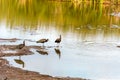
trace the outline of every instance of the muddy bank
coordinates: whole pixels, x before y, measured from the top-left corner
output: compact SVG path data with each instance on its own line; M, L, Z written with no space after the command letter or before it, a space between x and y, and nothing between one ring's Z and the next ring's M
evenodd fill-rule
M38 72L29 71L20 69L21 68L17 68L9 65L9 62L7 60L0 58L0 80L87 80L85 79L77 78L63 77L65 78L51 77L53 76L39 74Z

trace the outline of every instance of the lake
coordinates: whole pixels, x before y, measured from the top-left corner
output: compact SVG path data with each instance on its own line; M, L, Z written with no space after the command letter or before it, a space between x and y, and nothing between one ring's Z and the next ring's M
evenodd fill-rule
M5 0L7 1L1 1L0 4L1 13L0 14L0 31L1 33L0 38L17 38L21 40L14 42L10 42L4 41L0 42L1 45L6 45L11 44L9 45L19 44L23 42L23 40L26 40L26 44L27 46L32 45L42 46L42 44L40 43L36 43L36 41L42 38L48 38L49 40L48 42L43 45L45 45L45 49L44 50L48 53L45 55L43 55L38 52L34 49L30 49L35 53L32 55L15 56L9 57L2 57L8 60L11 66L13 66L21 68L27 70L39 72L39 73L54 76L65 77L69 76L70 77L79 77L89 79L102 79L106 80L113 79L120 79L120 69L119 71L120 63L120 48L116 47L120 45L120 20L119 16L114 16L113 12L119 12L120 8L114 5L111 7L108 5L103 5L99 4L95 5L82 3L75 7L74 3L68 2L53 2L47 1L49 2L43 1L43 2L35 0L35 1L26 2L10 0L9 1ZM59 37L60 34L62 36L62 40L58 47L54 40ZM23 64L20 64L16 63L14 59L19 59L20 58L24 62L24 66L23 68ZM60 51L58 53L56 49ZM113 10L116 9L116 11Z

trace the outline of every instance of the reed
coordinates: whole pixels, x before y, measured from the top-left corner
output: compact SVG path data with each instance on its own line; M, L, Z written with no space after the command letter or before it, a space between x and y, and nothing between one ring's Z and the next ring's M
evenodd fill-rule
M17 26L24 27L22 28L34 30L32 29L37 29L38 25L40 26L46 25L44 26L49 27L49 25L56 25L52 27L54 27L59 30L61 30L66 32L70 30L72 28L74 33L74 29L78 27L83 29L87 29L86 25L90 24L91 26L92 24L93 28L97 28L97 25L101 25L105 24L109 25L112 23L116 23L120 25L120 21L115 19L117 18L111 17L111 22L110 19L110 13L112 13L114 11L118 12L120 11L120 7L119 7L116 5L111 5L101 4L106 2L104 1L106 0L78 0L78 5L77 2L71 0L71 2L67 1L67 2L50 1L44 0L46 1L38 0L27 0L23 3L28 3L24 5L18 5L24 2L19 2L20 0L0 0L0 11L1 9L0 16L0 21L5 20L6 20L8 27L13 28ZM76 5L74 4L75 2L76 4ZM47 29L49 29L48 27ZM111 1L112 3L112 0Z

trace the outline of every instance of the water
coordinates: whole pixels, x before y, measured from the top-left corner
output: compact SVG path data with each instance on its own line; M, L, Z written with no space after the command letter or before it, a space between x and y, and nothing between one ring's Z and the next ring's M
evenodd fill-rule
M98 79L110 80L114 79L112 80L120 79L120 69L119 71L120 63L120 48L116 47L120 44L120 30L119 26L120 26L119 16L115 16L114 11L115 13L120 11L120 7L113 5L103 5L99 4L95 5L91 4L80 4L77 6L70 2L45 2L36 0L22 1L18 0L18 1L11 0L7 1L7 0L2 1L4 0L0 1L0 11L1 9L0 18L0 34L1 32L0 38L4 38L8 39L12 38L16 38L21 39L15 42L3 41L0 42L1 45L12 45L19 44L23 42L23 40L26 40L26 44L27 46L32 45L30 46L35 45L39 46L43 45L35 42L36 41L42 38L47 38L50 40L44 45L46 46L45 51L49 54L43 55L38 53L35 49L30 49L35 53L32 55L21 56L3 57L3 58L7 59L10 63L10 65L21 68L27 70L39 72L39 73L54 76L65 77L69 76L70 77L77 77L91 79L100 80ZM56 47L56 44L54 43L55 39L59 37L60 33L62 36L62 40L60 44L60 47ZM59 53L56 53L55 49L59 49ZM53 46L51 47L48 46Z
M31 30L30 32L28 29L28 31L5 28L5 24L1 24L1 28L3 32L1 32L5 35L0 35L0 37L11 38L17 38L22 39L22 40L15 42L9 43L11 42L3 42L0 44L18 44L22 42L24 38L25 39L29 39L30 40L35 41L41 38L49 38L49 42L45 43L45 46L54 46L50 48L49 47L45 49L48 53L48 55L42 55L37 52L36 51L35 49L31 49L34 53L33 55L21 56L21 60L24 62L24 68L22 66L23 64L20 64L16 63L14 59L18 59L19 61L19 56L7 57L3 57L6 59L10 62L10 65L17 67L27 70L34 71L38 72L42 74L45 74L53 76L66 77L68 76L73 77L79 77L91 79L119 79L120 77L119 78L120 69L119 71L120 64L119 58L120 60L120 53L119 55L120 49L117 47L115 46L119 45L119 38L113 40L107 39L104 42L103 40L104 38L102 37L93 39L89 37L85 40L90 40L88 41L82 41L82 39L76 35L71 33L67 34L65 34L62 32L58 32L53 29L48 30L47 32L43 30L42 29L40 33L39 30L39 29L33 32L35 34L31 35ZM58 37L60 33L62 36L62 41L59 48L58 49L60 50L60 54L57 54L55 51L56 45L54 42L54 40ZM26 45L41 45L43 44L38 44L35 42L26 41ZM14 35L15 32L18 35Z

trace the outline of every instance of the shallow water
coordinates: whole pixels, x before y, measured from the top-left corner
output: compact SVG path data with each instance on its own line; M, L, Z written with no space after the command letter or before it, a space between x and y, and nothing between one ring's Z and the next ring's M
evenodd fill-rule
M22 39L16 42L1 42L1 44L17 44L22 43L23 40L26 39L26 45L39 45L41 46L43 44L37 44L35 41L41 38L49 38L49 41L44 45L46 46L45 51L49 52L48 53L48 55L43 55L38 53L35 49L30 49L36 54L24 56L21 56L21 59L24 63L24 67L22 66L23 64L20 64L16 63L14 59L18 59L19 61L19 56L7 57L3 57L6 59L10 62L10 65L17 67L19 67L23 69L33 71L40 72L41 74L45 74L53 76L66 77L66 76L75 77L79 77L91 79L120 79L119 72L120 74L119 66L120 68L120 53L119 55L120 49L117 47L116 46L120 44L119 39L119 38L114 39L114 40L111 38L104 40L104 38L103 37L99 37L99 39L95 37L93 37L93 39L88 37L88 39L86 39L90 41L82 41L80 37L72 33L66 34L65 34L62 32L58 32L53 29L47 31L47 32L43 30L39 33L39 30L32 32L35 34L31 35L31 31L25 31L13 29L5 28L5 24L1 24L1 28L3 32L4 35L0 35L0 37L5 38L17 38ZM60 33L62 36L62 41L60 45L60 47L56 47L56 45L54 42L54 40L58 37ZM60 50L60 52L58 55L55 51L55 47L56 48ZM48 47L48 46L52 46L53 47ZM16 35L13 34L16 33Z
M36 43L36 41L42 38L48 38L49 40L45 45L45 50L48 55L43 55L39 53L34 49L30 49L35 53L33 55L21 56L3 57L6 59L10 62L10 65L21 68L27 70L39 72L39 73L54 76L64 77L68 76L73 77L78 77L90 79L103 79L107 80L114 79L120 79L120 68L119 70L120 64L120 48L116 47L120 45L120 18L114 14L113 13L119 12L120 8L117 6L113 5L91 4L84 4L86 3L79 4L75 4L71 2L53 2L48 1L34 0L1 0L0 3L0 34L1 32L0 38L4 38L8 39L12 38L16 38L21 39L15 42L4 41L0 41L0 45L14 45L19 44L23 42L23 40L26 40L26 44L27 46L32 45L42 46L42 44L40 44ZM57 46L54 42L56 38L58 38L61 33L62 37L62 40L60 44L60 47L55 47ZM59 53L56 53L55 49L59 49ZM6 51L9 52L11 51Z

